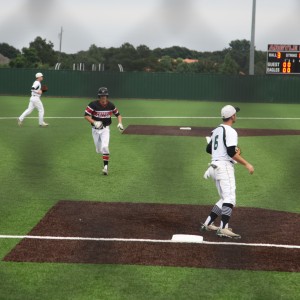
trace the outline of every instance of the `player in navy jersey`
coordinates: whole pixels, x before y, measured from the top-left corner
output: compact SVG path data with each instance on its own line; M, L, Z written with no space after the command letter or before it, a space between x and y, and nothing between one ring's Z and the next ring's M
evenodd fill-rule
M102 154L103 165L103 169L102 171L104 175L108 175L108 168L109 158L110 152L109 153L110 130L110 126L112 122L111 118L112 114L116 116L118 120L118 124L117 126L120 132L123 132L122 117L118 110L112 102L108 101L108 90L105 86L98 89L98 95L99 99L92 102L86 107L85 114L85 119L91 124L92 128L92 134L97 153Z

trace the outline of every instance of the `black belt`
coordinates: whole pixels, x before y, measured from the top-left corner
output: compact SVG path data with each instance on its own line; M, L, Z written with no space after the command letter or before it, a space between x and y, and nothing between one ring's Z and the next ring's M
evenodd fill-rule
M103 127L101 129L107 127L109 125L103 125ZM99 130L100 128L95 128L95 126L92 126L92 128Z
M234 163L234 161L229 160L228 162L232 163L233 165ZM216 161L220 161L218 160L213 160Z

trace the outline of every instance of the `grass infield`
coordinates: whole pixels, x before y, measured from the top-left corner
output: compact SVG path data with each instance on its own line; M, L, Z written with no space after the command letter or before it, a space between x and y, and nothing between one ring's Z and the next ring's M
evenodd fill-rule
M82 117L86 106L92 99L51 98L43 97L46 121L50 123L49 128L38 128L37 112L32 113L31 118L26 119L22 128L17 127L16 119L28 105L29 96L19 97L0 96L0 102L1 207L0 212L0 235L26 235L60 199L68 199L105 202L120 202L212 205L217 199L216 190L212 183L201 179L210 157L204 151L206 142L203 137L122 135L117 131L115 118L111 130L110 150L111 154L110 173L107 177L100 175L101 159L96 155L88 123ZM208 299L298 299L300 277L299 273L243 271L149 266L37 263L20 263L0 261L0 299ZM255 166L255 174L250 176L242 166L236 166L238 206L263 208L300 214L298 168L300 136L286 136L239 137L239 142L245 157ZM123 123L125 127L129 125L151 125L213 127L220 123L219 113L224 103L210 102L111 99L124 117ZM300 105L230 103L241 108L236 126L240 128L287 129L300 130ZM17 244L16 240L0 239L0 255L1 259Z

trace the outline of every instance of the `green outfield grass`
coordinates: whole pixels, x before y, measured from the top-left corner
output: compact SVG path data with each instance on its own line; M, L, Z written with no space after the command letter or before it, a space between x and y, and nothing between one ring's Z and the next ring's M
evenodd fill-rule
M113 119L110 147L111 157L109 176L105 177L100 174L102 163L100 158L96 155L89 125L83 118L85 107L92 99L57 98L43 97L46 121L50 123L49 128L38 128L36 111L26 119L22 128L17 127L16 119L28 105L28 97L18 97L0 96L0 168L1 196L0 219L0 235L23 235L28 233L57 201L64 199L71 200L181 204L213 204L217 199L216 190L212 182L201 179L210 157L205 153L206 140L202 137L122 135L116 130L117 120ZM0 299L299 299L300 277L299 273L239 271L189 268L106 265L16 263L0 261ZM239 142L245 158L255 166L255 174L251 176L243 166L236 166L237 188L237 205L300 213L299 195L300 191L298 169L300 136L270 136L266 137L240 137ZM224 103L188 101L121 99L111 99L124 117L123 123L125 127L134 124L214 127L220 123L219 113ZM265 104L231 103L241 108L235 128L300 129L300 106L289 104ZM18 240L0 239L0 255L1 259L15 246Z

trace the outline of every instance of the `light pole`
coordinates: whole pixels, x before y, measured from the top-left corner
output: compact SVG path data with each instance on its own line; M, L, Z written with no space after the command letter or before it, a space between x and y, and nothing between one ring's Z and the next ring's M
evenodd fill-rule
M62 39L63 29L61 26L61 30L59 34L60 43L59 46L59 51L61 54L62 43Z
M249 71L249 75L254 75L254 63L255 45L255 23L256 5L256 0L253 0L252 11L252 19L251 34L250 51Z

